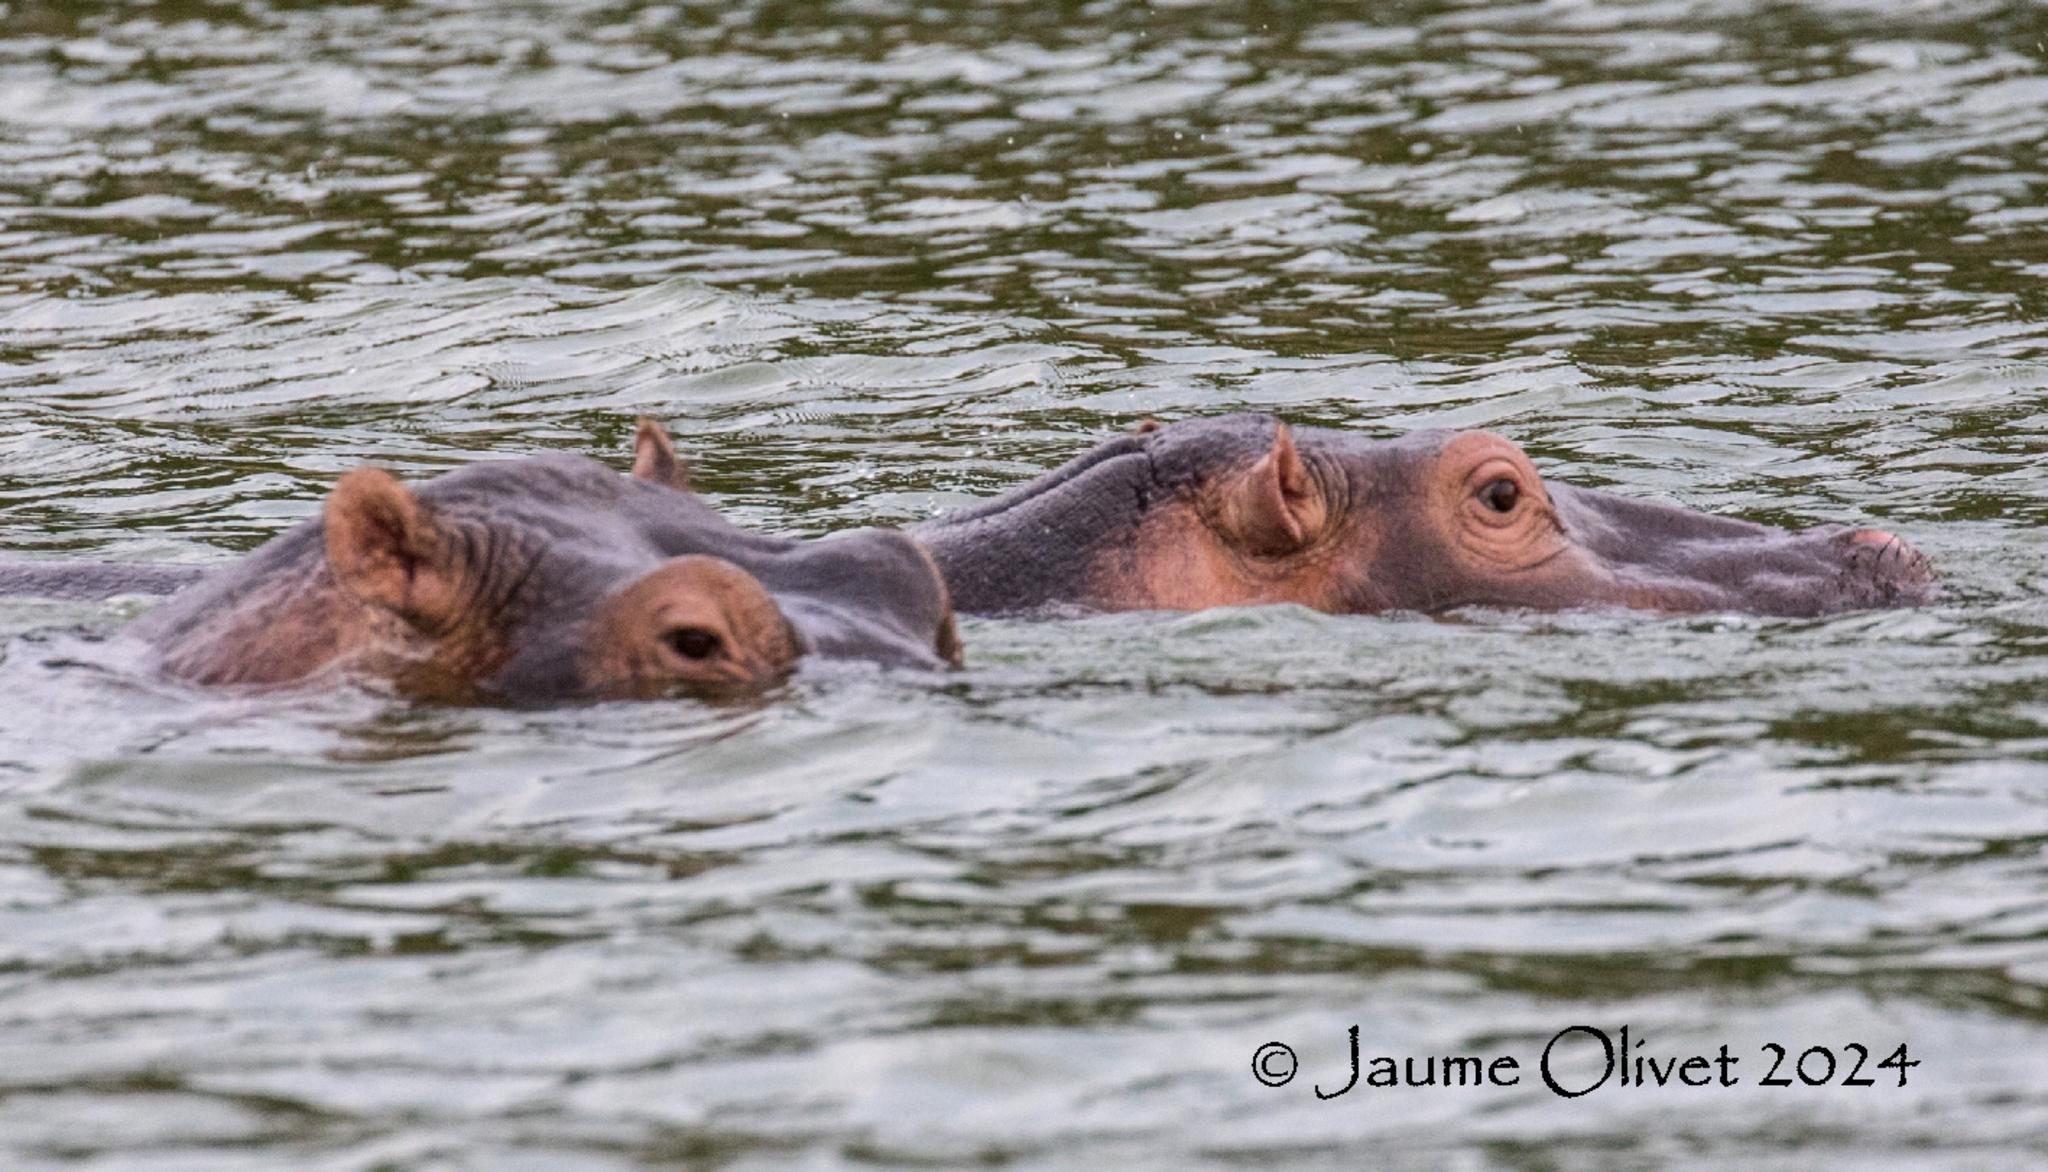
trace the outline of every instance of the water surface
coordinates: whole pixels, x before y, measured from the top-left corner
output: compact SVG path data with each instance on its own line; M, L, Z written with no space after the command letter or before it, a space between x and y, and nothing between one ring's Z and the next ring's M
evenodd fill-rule
M1975 3L1224 5L890 3L0 3L0 549L217 563L312 514L335 475L368 460L414 475L545 450L623 457L636 413L666 421L719 506L755 527L798 536L924 518L1045 468L1134 421L1250 409L1381 436L1432 425L1498 429L1562 480L1779 523L1876 523L1908 534L1944 571L1942 605L1811 621L1597 615L1332 618L1290 609L965 624L970 666L948 678L817 667L763 707L623 703L536 713L406 706L367 693L210 697L134 677L102 636L145 603L0 605L0 1160L10 1167L406 1169L840 1166L2011 1166L2048 1157L2048 540L2048 296L2048 72L2039 7ZM1740 1052L1744 1086L1555 1097L1541 1086L1311 1094L1341 1079L1347 1025L1370 1054L1536 1053L1564 1025L1629 1025L1659 1053ZM1761 1089L1759 1046L1857 1043L1921 1060L1907 1087ZM1273 1039L1300 1051L1303 1078L1276 1091L1250 1077L1252 1050Z

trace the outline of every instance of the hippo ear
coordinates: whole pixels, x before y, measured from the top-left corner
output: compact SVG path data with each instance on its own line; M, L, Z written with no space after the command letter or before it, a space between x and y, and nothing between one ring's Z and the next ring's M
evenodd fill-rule
M1299 550L1316 536L1324 522L1325 508L1321 493L1296 449L1289 427L1277 424L1271 449L1226 488L1220 516L1225 530L1251 552L1275 557Z
M460 566L455 547L429 509L389 472L365 467L345 475L330 493L324 507L323 523L328 564L342 587L363 601L394 613L425 631L436 632L453 623L461 595Z
M638 420L635 441L635 456L632 472L633 477L680 490L688 490L689 484L687 467L679 458L668 435L653 419L643 417Z

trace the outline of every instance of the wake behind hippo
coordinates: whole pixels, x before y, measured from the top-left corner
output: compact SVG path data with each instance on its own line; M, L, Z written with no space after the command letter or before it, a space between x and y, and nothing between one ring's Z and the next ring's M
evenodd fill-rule
M1110 611L1294 603L1337 614L1408 610L1434 613L1475 606L1553 610L1619 606L1666 612L1733 611L1792 616L1926 603L1936 592L1928 561L1899 538L1875 529L1840 527L1793 531L1546 482L1520 448L1493 433L1431 430L1379 442L1333 429L1291 428L1266 415L1232 415L1163 425L1147 424L993 500L912 530L938 563L962 613L1006 613L1063 605Z
M326 499L322 513L181 592L131 627L170 677L207 685L278 685L341 674L384 680L416 698L525 702L753 691L781 679L806 652L931 667L958 664L959 644L943 583L923 550L899 532L872 530L819 541L793 541L751 533L727 523L692 493L666 434L643 419L630 477L583 456L553 455L472 465L409 488L381 469L362 468L343 477ZM130 567L90 567L54 584L119 589L133 585Z

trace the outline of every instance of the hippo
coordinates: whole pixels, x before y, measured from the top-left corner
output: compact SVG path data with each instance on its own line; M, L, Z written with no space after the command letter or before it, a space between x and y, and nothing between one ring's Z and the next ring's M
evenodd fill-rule
M994 499L910 530L937 561L960 612L997 614L1062 608L1117 612L1292 603L1331 613L1444 612L1469 607L1554 610L1618 607L1670 613L1719 611L1790 617L1926 603L1937 593L1929 562L1903 540L1877 528L1831 527L1795 531L1548 482L1515 443L1483 431L1426 430L1380 441L1326 428L1295 428L1267 415L1237 414L1160 425L1150 422Z
M640 420L630 476L581 455L557 454L471 465L409 487L388 472L367 466L345 474L327 495L321 514L185 588L128 627L167 677L202 685L276 686L347 676L384 681L406 696L447 701L525 703L688 694L753 694L785 677L804 653L931 668L959 665L961 649L946 588L926 552L900 531L867 530L811 542L742 531L693 494L670 439L656 423ZM176 585L183 569L47 564L14 568L13 582L78 596Z
M122 563L85 560L9 560L0 563L0 597L27 596L56 600L99 600L125 595L169 595L205 577L209 567L188 564Z

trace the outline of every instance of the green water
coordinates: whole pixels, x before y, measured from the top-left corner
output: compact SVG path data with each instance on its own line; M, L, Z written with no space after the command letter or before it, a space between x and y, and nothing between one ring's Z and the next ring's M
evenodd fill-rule
M1805 622L1616 615L1333 618L1292 610L964 624L969 667L943 681L819 666L762 708L627 703L538 713L408 707L355 691L263 698L198 695L134 676L102 635L141 606L0 601L0 1163L9 1168L370 1169L716 1167L2016 1167L2048 1160L2048 395L2048 75L2043 8L1979 3L1156 4L25 2L0 2L0 550L217 563L311 514L336 474L369 460L413 474L549 449L622 457L636 413L666 421L719 507L754 527L796 535L925 518L1049 466L1137 419L1252 409L1378 435L1447 424L1503 431L1560 479L1777 523L1882 523L1931 554L1949 594L1934 608ZM1630 1030L1651 1055L1740 1054L1740 1086L1550 1093L1533 1072L1547 1039L1574 1023ZM1331 1101L1354 1023L1370 1056L1516 1055L1519 1086L1358 1090ZM1764 1044L1914 1058L1908 1085L1762 1087ZM1302 1077L1278 1090L1253 1080L1252 1052L1275 1039L1298 1050Z

